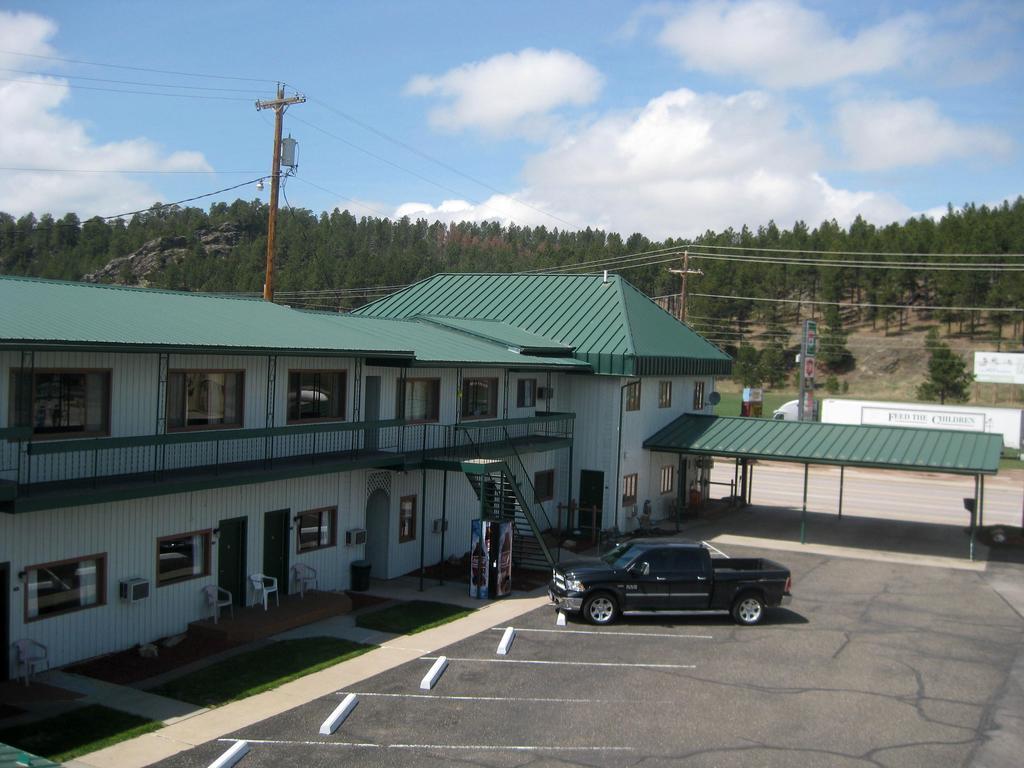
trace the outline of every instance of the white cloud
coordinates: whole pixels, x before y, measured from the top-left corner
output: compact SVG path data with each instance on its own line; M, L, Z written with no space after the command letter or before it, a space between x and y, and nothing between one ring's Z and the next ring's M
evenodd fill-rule
M905 166L930 165L949 158L977 155L1006 155L1013 147L1009 137L993 129L959 125L941 114L937 106L926 98L902 101L884 99L848 101L840 105L836 112L837 130L851 164L861 170L880 170Z
M587 105L598 96L604 81L600 73L585 61L571 53L557 50L545 51L526 49L517 53L500 54L484 61L465 64L438 76L419 75L411 79L406 88L406 93L424 96L440 96L445 102L430 111L430 121L435 127L453 131L475 128L493 135L522 134L537 135L537 122L544 126L551 111L566 105Z
M595 226L624 233L641 232L653 238L697 235L710 228L717 230L774 220L784 227L801 218L813 225L831 217L848 224L858 213L873 221L886 224L911 212L892 198L872 192L836 189L818 171L823 156L810 134L793 124L793 114L781 103L764 92L749 92L726 97L682 89L665 93L635 112L610 114L529 159L525 169L526 187L511 196L489 199L483 208L462 202L448 202L446 211L419 203L398 209L406 215L452 220L496 218L494 211L521 224ZM540 210L556 215L558 220L544 215Z
M767 87L779 88L816 86L855 75L869 75L898 67L910 59L919 48L925 19L919 15L905 14L864 29L852 37L844 37L833 29L824 13L805 9L793 0L752 0L743 3L695 2L667 22L659 37L659 42L682 59L687 68L722 75L741 75Z
M13 167L117 171L140 170L212 170L201 153L192 151L167 152L144 137L98 144L89 134L85 124L60 113L71 92L64 78L16 75L21 82L0 82L0 166ZM143 180L116 174L74 173L51 173L16 171L0 174L0 210L15 215L50 212L57 216L69 211L77 212L83 219L96 214L109 214L146 207L161 196ZM0 50L16 50L24 54L51 55L56 54L48 41L57 32L53 22L36 14L0 12ZM38 61L16 54L0 53L0 68L31 69L38 67Z

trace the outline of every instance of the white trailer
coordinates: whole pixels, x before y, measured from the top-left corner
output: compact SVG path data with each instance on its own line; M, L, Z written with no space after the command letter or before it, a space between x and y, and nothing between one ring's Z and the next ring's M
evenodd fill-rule
M917 428L982 432L1002 435L1004 447L1020 452L1024 433L1024 421L1022 417L1022 409L986 407L971 405L947 405L838 399L826 399L822 401L821 418L822 423L877 425Z

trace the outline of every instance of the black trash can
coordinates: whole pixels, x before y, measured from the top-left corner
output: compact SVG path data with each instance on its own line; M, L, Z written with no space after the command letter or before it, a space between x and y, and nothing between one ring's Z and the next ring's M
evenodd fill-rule
M368 591L370 584L371 562L367 560L356 560L351 563L351 590L356 591Z

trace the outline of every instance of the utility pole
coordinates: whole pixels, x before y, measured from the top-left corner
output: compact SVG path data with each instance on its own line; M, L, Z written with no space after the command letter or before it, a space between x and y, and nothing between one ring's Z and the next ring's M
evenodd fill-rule
M278 83L276 99L256 101L256 110L273 109L275 113L275 123L270 202L268 222L265 282L263 296L266 301L273 301L273 279L276 225L280 176L283 115L289 105L306 102L305 96L298 94L292 97L284 98L284 83Z
M670 269L670 273L679 274L681 278L681 284L677 314L677 318L684 323L686 319L687 295L687 276L691 274L698 276L705 274L700 270L691 270L689 267L689 261L688 250L684 250L683 257L683 269Z

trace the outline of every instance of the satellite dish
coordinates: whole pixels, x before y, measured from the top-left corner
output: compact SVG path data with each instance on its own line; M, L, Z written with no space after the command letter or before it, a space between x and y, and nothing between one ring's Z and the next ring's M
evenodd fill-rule
M711 405L714 406L718 405L721 400L720 392L715 391L710 394L708 400Z

